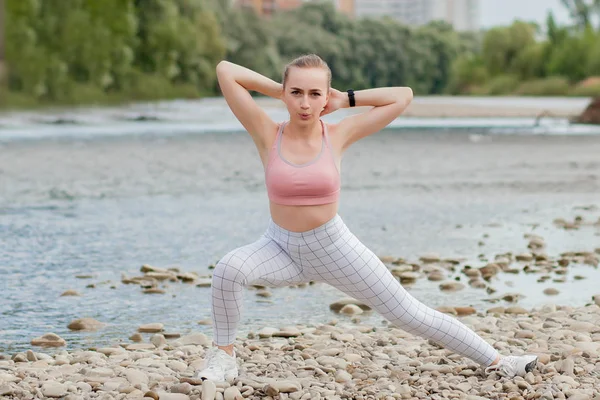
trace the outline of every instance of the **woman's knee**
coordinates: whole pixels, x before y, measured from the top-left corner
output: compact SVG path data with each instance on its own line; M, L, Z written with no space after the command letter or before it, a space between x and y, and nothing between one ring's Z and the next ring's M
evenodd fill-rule
M223 289L228 287L231 291L236 287L241 287L247 284L248 277L250 270L250 266L247 257L243 257L236 249L227 254L217 263L213 272L213 286L216 285Z

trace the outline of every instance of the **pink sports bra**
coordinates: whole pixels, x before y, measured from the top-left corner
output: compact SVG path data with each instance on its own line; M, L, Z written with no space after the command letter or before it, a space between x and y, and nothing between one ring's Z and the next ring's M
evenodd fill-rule
M341 181L339 172L329 142L327 127L321 120L323 136L321 151L314 160L302 164L294 164L285 159L281 153L281 140L286 123L282 123L278 131L276 139L270 151L265 174L266 185L269 199L276 204L289 205L319 205L332 203L337 201L339 197Z

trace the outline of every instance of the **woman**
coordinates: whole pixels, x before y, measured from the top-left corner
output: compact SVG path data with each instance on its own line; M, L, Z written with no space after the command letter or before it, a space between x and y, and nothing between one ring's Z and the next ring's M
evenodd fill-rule
M331 71L325 62L316 55L305 55L291 62L285 69L282 85L241 66L223 60L217 67L218 80L223 94L232 111L252 137L264 166L271 218L266 231L258 241L231 251L218 262L213 272L212 285L212 312L215 347L209 350L204 369L197 374L199 378L217 381L232 380L238 373L234 350L234 342L241 313L243 287L252 284L271 286L295 285L311 281L325 282L372 307L400 329L440 343L445 347L475 361L490 371L495 370L506 376L524 375L536 366L537 356L500 356L493 347L456 319L427 307L412 297L392 275L385 265L351 233L337 213L340 190L340 166L343 153L353 143L383 129L401 114L412 100L412 89L405 87L393 87L343 92L331 88ZM283 100L289 112L289 122L277 124L254 101L249 92L254 91ZM340 109L353 106L372 106L370 110L346 118L336 124L324 124L319 117Z

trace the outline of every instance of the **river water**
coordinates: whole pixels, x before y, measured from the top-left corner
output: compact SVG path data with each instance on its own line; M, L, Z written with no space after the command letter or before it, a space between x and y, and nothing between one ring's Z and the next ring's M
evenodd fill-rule
M183 333L198 331L210 334L210 327L197 322L209 318L210 289L183 283L167 282L164 294L143 294L140 286L121 284L121 275L136 276L144 263L209 276L209 266L230 250L256 240L266 227L268 207L262 169L252 143L220 98L97 109L89 108L0 114L0 351L9 354L31 348L30 339L51 331L68 340L68 348L96 347L123 342L143 323L163 322L166 331ZM497 254L527 252L526 232L545 237L551 257L568 250L589 251L600 247L600 227L592 224L600 218L600 128L572 125L562 119L546 119L536 125L533 119L444 119L400 118L387 129L354 145L343 157L340 215L355 234L377 254L399 257L415 262L426 252L464 259L463 265L482 266ZM590 265L573 265L565 283L537 283L537 275L500 275L489 284L498 291L491 296L481 289L468 288L454 293L439 292L438 283L422 279L406 288L420 300L433 307L444 305L472 305L482 312L491 306L489 299L507 293L525 294L519 305L532 308L546 303L584 305L600 292L596 283L600 273ZM329 311L329 303L346 296L324 284L317 284L302 288L276 288L266 300L247 290L241 335L264 326L325 323L335 318L346 319ZM102 330L86 333L72 332L66 327L72 320L89 316L107 324ZM559 217L572 220L579 215L587 222L579 230L565 231L551 222ZM367 323L382 325L382 317L370 312L360 317ZM279 122L287 117L281 108L269 108L268 113ZM560 295L549 297L542 293L548 286L559 289ZM67 288L79 291L80 297L60 297ZM342 112L325 117L331 123L345 116Z

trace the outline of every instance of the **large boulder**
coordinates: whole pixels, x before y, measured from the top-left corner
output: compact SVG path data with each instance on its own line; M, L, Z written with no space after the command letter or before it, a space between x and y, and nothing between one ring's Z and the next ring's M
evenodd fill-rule
M600 124L600 97L596 97L592 101L580 116L575 119L575 122L579 123L592 124Z

